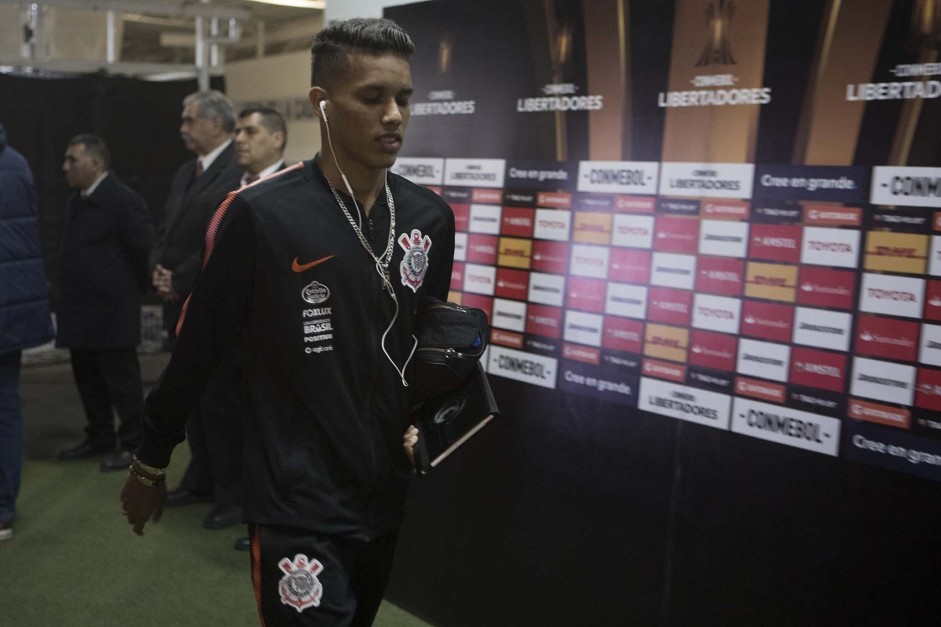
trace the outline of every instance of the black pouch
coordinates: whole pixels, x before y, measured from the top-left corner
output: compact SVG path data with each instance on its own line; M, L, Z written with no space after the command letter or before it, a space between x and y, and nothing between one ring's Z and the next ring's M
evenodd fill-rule
M485 313L480 309L465 307L425 296L421 302L416 314L415 333L418 343L412 362L413 370L413 387L414 401L419 402L455 391L470 376L486 347L488 332L488 321Z

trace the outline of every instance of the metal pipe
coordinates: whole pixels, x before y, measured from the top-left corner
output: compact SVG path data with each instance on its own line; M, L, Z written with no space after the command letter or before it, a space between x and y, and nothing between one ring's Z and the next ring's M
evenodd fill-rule
M110 65L115 63L116 59L116 35L115 12L112 10L108 10L106 14L106 22L107 26L106 35L106 62Z

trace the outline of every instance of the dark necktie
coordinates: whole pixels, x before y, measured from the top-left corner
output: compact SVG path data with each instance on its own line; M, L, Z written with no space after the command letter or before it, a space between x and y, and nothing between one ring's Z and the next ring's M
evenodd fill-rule
M260 177L256 175L247 174L246 177L245 181L245 185L249 185L253 183L259 179Z
M204 171L202 161L198 159L197 158L195 173L195 175L197 178L202 175L203 171Z

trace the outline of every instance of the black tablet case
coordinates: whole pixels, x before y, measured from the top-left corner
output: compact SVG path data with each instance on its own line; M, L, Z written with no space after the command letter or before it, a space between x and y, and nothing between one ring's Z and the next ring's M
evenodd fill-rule
M476 368L460 388L451 393L426 401L413 412L412 420L419 430L419 438L415 450L415 466L419 475L426 475L498 415L499 411L482 364L478 362Z

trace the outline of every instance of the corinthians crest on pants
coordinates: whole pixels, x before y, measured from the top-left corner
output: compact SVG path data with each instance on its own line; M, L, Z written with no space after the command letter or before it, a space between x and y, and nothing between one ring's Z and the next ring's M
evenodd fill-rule
M400 268L402 280L402 284L410 288L415 292L422 284L429 265L429 258L428 253L432 244L430 237L421 233L419 229L413 229L409 235L404 233L399 236L398 242L405 252Z
M285 574L279 582L279 592L282 603L294 607L298 613L309 607L319 607L323 589L317 576L323 569L322 565L317 559L311 560L303 554L296 554L293 561L285 557L278 562L279 567Z

